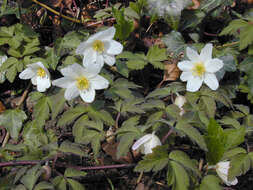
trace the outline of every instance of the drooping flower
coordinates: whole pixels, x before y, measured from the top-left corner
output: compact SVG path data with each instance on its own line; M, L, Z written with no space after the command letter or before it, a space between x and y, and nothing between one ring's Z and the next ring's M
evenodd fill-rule
M85 68L80 65L76 63L73 64L62 69L61 68L61 72L64 77L57 79L52 82L53 85L63 88L67 88L66 89L64 96L66 100L70 100L75 98L80 95L83 101L90 103L94 101L95 95L95 90L97 90L104 89L108 87L109 83L105 78L99 75L98 74L98 70L94 70L94 68Z
M22 79L26 80L27 79L31 79L33 85L37 85L37 90L40 92L45 92L47 88L51 87L50 74L47 68L41 62L37 62L32 64L27 65L27 68L24 70L19 74L19 78Z
M186 98L185 97L181 95L177 95L177 96L174 103L176 105L179 107L180 111L179 115L182 116L185 112L183 108L183 106L186 102Z
M151 134L149 134L145 135L139 139L133 144L132 149L132 150L136 150L139 149L142 154L147 154L152 153L152 149L157 146L161 145L161 141L160 140L154 133L154 132Z
M204 48L201 51L200 55L194 50L188 47L186 49L186 54L189 59L189 60L182 61L178 63L178 65L179 69L183 71L180 77L181 81L187 81L187 83L186 90L192 92L196 92L201 86L203 82L210 88L215 91L219 86L218 80L217 79L215 75L215 73L223 67L223 61L217 58L212 59L212 48L213 48L212 44L206 44Z
M5 55L1 56L0 57L0 66L1 68L2 64L9 58ZM3 83L5 79L5 75L6 71L2 72L0 72L0 84L2 81Z
M123 51L123 46L118 42L114 40L113 39L114 36L116 31L114 27L111 27L103 31L101 31L91 36L85 41L80 44L76 50L76 54L84 55L83 56L83 65L86 67L90 67L89 64L95 64L96 69L97 68L102 68L104 64L104 62L111 66L115 63L115 58L114 56L119 54Z
M235 185L239 182L238 181L236 177L234 179L230 180L228 180L228 173L230 166L230 161L220 161L222 162L218 162L215 167L216 171L218 175L226 185L231 186L231 185Z

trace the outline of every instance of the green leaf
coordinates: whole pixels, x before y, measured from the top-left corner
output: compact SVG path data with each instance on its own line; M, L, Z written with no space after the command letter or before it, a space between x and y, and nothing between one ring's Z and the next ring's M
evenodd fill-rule
M157 46L152 46L149 50L147 54L147 60L156 68L164 69L164 65L160 62L165 60L167 59L166 50L167 49L162 49Z
M46 62L50 67L51 68L54 70L55 70L57 66L60 59L60 58L56 53L55 47L51 48L49 46L46 50L45 57L46 55Z
M25 174L28 168L29 167L25 167L25 166L21 168L20 168L16 174L14 181L14 184Z
M247 154L245 154L241 153L243 154L238 154L231 159L230 164L230 168L228 174L228 180L232 180L234 177L239 176L246 173L250 168L251 162L250 156Z
M199 190L221 190L223 189L219 184L221 180L217 177L213 175L209 175L205 176L202 180L199 188Z
M34 190L43 190L48 189L46 190L50 189L54 190L55 189L53 185L50 183L44 181L42 182L41 182L35 186Z
M242 50L244 49L251 44L252 44L253 40L252 37L253 29L253 25L248 23L248 25L241 30L240 33L240 44L239 49Z
M17 61L19 60L13 57L11 57L9 58L2 64L1 69L2 73L4 71L6 71L6 76L8 80L12 83L14 80L17 74L18 69L20 66L21 65L23 69L23 63L19 61Z
M0 27L0 36L3 37L12 37L14 33L14 26L8 27L2 26L4 27Z
M169 162L168 147L169 146L165 145L163 146L158 146L152 149L153 152L144 156L143 160L139 161L137 166L135 167L134 171L139 172L147 172L152 171L154 172L162 170L168 163Z
M51 115L52 119L55 119L58 115L64 108L65 103L66 101L64 97L64 94L65 90L63 89L61 89L58 93L52 96L50 96L50 100L52 107L50 107L52 113Z
M25 188L26 187L21 184L20 184L15 187L16 188L12 190L28 190ZM2 189L1 188L1 190L2 190ZM3 188L3 190L4 190L4 189Z
M225 144L225 149L228 150L228 149L233 148L239 145L245 141L244 137L245 137L246 134L245 129L246 128L242 127L238 129L228 129L224 130L224 134L226 135L227 139L226 146Z
M167 51L170 53L174 53L174 54L178 55L182 52L184 52L184 50L186 47L183 37L180 32L174 31L174 30L172 31L168 34L163 36L162 41L164 42L167 47Z
M78 182L78 181L71 179L67 178L67 181L70 186L73 190L84 190L84 189L83 185Z
M40 165L36 165L34 166L26 172L26 174L22 177L20 181L21 181L22 184L24 184L24 186L30 190L32 190L35 184L42 173L41 167Z
M5 127L6 129L10 134L10 136L16 140L18 139L18 136L20 131L22 127L23 121L27 118L26 114L22 110L16 109L11 109L4 111L0 116L0 125Z
M200 99L200 106L201 104L205 106L206 113L208 114L209 118L214 118L216 110L216 104L213 98L206 96L202 96Z
M178 163L174 161L170 161L169 164L169 168L167 172L167 179L169 183L168 184L169 186L173 185L173 190L188 190L190 183L189 176L184 168Z
M116 61L116 65L117 71L118 72L125 77L128 78L129 74L129 71L127 65L122 61Z
M58 176L54 178L52 182L53 182L53 183L57 188L57 190L67 190L67 186L66 183L67 183L64 177L65 176Z
M67 168L64 173L64 176L67 177L77 177L84 176L82 177L86 176L87 173L73 168Z
M61 144L59 150L62 152L67 153L71 153L81 156L85 157L86 156L88 155L81 149L79 145L72 143L69 141L67 140L62 143Z
M176 126L176 130L177 129L181 131L189 137L195 142L198 144L201 149L206 150L207 150L207 146L205 142L204 138L197 129L188 124L184 122L178 122Z
M236 34L237 30L244 27L248 25L247 22L241 19L234 19L236 20L232 20L227 27L225 27L219 35L221 36L224 35L228 35L228 34L232 35Z
M169 157L170 159L175 161L176 162L180 163L184 168L192 170L196 174L199 176L201 175L198 168L197 161L196 163L193 159L192 161L187 154L181 151L176 151L178 150L170 152Z
M34 117L37 122L39 126L44 126L45 122L49 117L50 107L52 107L51 105L51 101L49 97L45 96L43 96L43 97L39 99L34 108Z
M246 153L248 152L244 149L239 147L235 147L237 148L231 149L230 150L225 152L221 160L225 160L229 159L229 160L233 157L238 154L245 153Z
M221 80L224 76L226 71L227 72L232 72L236 71L236 62L235 58L231 55L230 54L225 56L223 56L218 58L222 60L224 65L223 66L220 70L215 73L216 76L218 80Z
M134 25L133 21L127 20L125 19L124 14L124 9L118 10L113 7L112 6L112 11L113 15L116 20L117 24L114 25L116 29L115 39L116 38L117 40L117 38L121 41L122 41L126 40L134 29Z
M218 162L219 162L221 158L222 158L225 151L226 141L227 143L227 138L223 130L219 124L213 119L210 119L209 125L208 126L207 133L205 136L205 140L208 150L207 154L206 152L208 162L212 165L214 165Z

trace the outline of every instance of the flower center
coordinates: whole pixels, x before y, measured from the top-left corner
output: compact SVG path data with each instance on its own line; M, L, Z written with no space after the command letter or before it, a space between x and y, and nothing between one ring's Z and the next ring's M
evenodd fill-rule
M101 53L102 52L104 51L104 43L100 40L95 40L92 45L93 50L94 50Z
M38 77L44 78L46 75L46 73L44 69L40 67L37 71L37 76L40 76Z
M206 70L204 65L203 62L197 62L199 63L195 63L194 68L193 66L192 72L194 76L199 76L200 77L204 75L202 74L204 74Z
M76 79L76 84L78 89L81 90L85 90L89 88L89 82L86 77L82 76L82 77Z

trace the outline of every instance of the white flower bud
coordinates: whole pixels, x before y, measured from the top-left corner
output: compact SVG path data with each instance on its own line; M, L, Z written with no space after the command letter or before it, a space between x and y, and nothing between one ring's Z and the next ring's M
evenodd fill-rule
M161 142L159 138L153 133L152 134L148 134L142 137L136 141L132 147L132 150L136 150L138 149L140 150L142 154L147 154L152 153L152 149L157 146L161 145Z
M180 95L178 95L175 100L174 104L178 106L180 108L184 107L183 106L186 102L186 98L184 96Z

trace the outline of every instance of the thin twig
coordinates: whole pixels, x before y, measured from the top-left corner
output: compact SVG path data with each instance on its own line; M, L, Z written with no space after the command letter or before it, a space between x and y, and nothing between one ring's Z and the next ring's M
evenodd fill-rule
M168 132L162 139L162 143L165 143L166 139L173 133L173 129L171 128Z
M119 111L118 113L115 121L115 128L117 129L118 128L118 124L120 116L121 115Z
M30 160L14 161L4 162L0 163L0 167L4 167L15 166L27 165L31 165L42 164L48 161L49 159L47 160Z

